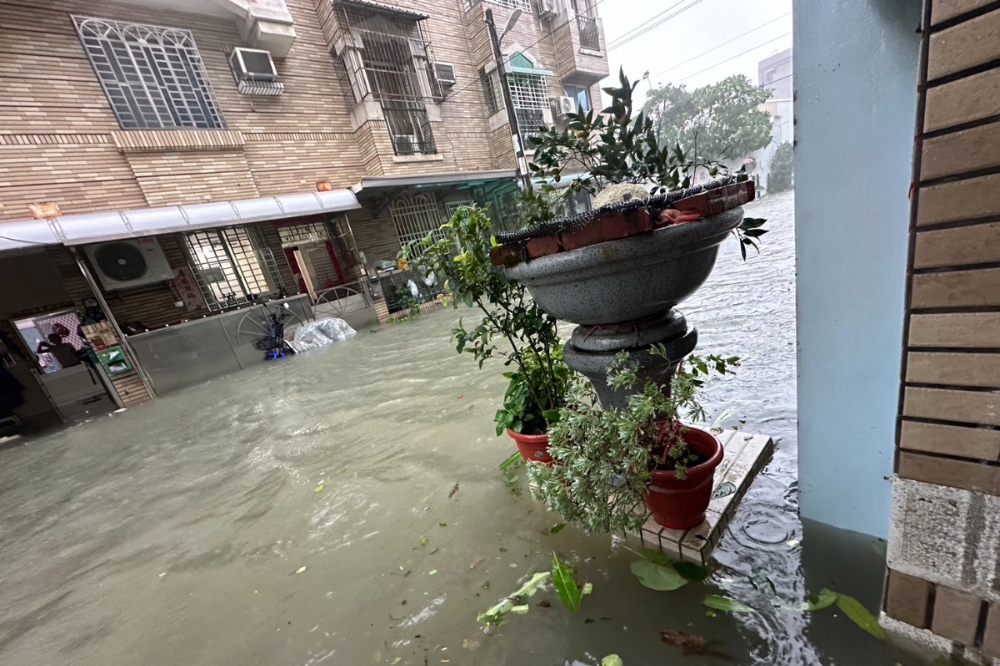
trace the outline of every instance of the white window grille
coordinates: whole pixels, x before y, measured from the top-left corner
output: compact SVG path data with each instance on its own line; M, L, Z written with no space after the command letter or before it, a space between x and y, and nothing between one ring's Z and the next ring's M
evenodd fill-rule
M530 74L516 73L508 76L511 97L520 130L526 138L537 135L540 127L545 125L544 111L548 108L548 98L546 85L543 76Z
M282 246L284 248L293 247L298 245L319 242L324 242L330 240L330 236L325 224L321 222L290 225L281 226L277 227Z
M356 102L372 99L380 103L396 154L432 154L436 152L425 105L442 94L434 74L429 42L425 37L417 17L406 12L358 6L347 2L340 2L338 14L338 42L343 45L338 52L345 69Z
M513 9L519 9L530 12L531 10L531 4L530 0L487 0L491 3L502 7Z
M217 310L254 301L259 295L273 295L281 292L284 288L272 253L256 229L249 227L232 227L223 229L195 232L184 235L185 246L193 271L211 310Z
M447 221L446 214L442 207L433 197L426 194L401 195L390 206L390 212L401 246L405 246L414 241L421 241L430 234L436 242L444 237L444 233L440 231L440 227ZM419 255L421 250L417 247Z
M89 59L103 87L122 129L206 128L225 128L225 123L215 98L209 78L191 32L184 30L93 18L73 16L77 31Z

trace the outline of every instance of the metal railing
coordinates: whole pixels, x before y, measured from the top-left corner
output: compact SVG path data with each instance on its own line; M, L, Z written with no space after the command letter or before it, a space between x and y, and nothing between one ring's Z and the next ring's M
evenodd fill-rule
M369 309L374 307L373 301L369 292L367 278L320 291L316 295L316 301L313 308L317 318L325 316L334 316L342 319L349 314Z
M597 19L581 15L577 15L576 19L577 21L581 48L597 51L600 51L600 32Z
M396 155L435 154L436 150L431 129L426 110L423 104L411 102L398 102L382 101L382 108Z

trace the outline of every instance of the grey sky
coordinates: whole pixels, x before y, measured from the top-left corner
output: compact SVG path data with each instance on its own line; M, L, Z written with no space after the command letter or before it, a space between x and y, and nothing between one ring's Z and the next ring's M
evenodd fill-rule
M630 79L640 78L647 69L654 85L671 82L685 85L691 89L715 82L730 75L743 73L757 83L757 62L792 45L792 0L600 0L597 11L602 20L609 49L609 58L612 74L616 76L621 65ZM663 18L680 10L679 14L620 47L612 48L614 40L636 28L656 22L655 16L664 11ZM644 97L648 84L642 83L637 90Z

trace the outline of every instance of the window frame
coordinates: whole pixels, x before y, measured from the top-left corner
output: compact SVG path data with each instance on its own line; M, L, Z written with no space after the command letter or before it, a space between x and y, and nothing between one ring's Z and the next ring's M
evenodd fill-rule
M209 74L191 31L178 28L86 16L72 15L72 19L82 47L104 92L119 125L124 130L167 130L188 129L205 130L226 129L227 125L213 88Z
M271 250L259 229L249 225L206 229L180 234L180 239L190 268L201 290L210 311L221 311L231 307L252 303L260 296L272 296L282 293L285 288L281 275ZM224 277L220 280L209 280L207 274L216 270ZM253 265L244 264L249 257L253 257ZM234 303L227 299L228 294L234 294ZM267 291L261 290L260 286L268 286ZM234 241L238 241L240 246L234 246ZM224 282L225 287L215 287Z

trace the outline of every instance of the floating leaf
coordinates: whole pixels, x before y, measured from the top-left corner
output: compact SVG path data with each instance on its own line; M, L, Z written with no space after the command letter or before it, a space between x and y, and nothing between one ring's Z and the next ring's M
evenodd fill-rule
M713 609L728 612L751 612L754 610L745 604L727 597L723 597L715 595L709 595L702 601L703 605Z
M564 529L566 525L565 523L561 523L554 526L549 530L549 534L554 535L558 533Z
M315 487L313 491L315 493L320 493L324 490L325 484L321 483Z
M690 562L680 561L672 564L673 568L681 575L688 580L695 582L703 582L708 576L708 572L705 568Z
M736 486L730 482L724 482L712 492L712 499L717 499L729 496L736 492Z
M658 591L673 591L687 584L688 580L679 573L671 566L665 566L646 560L640 560L631 563L631 571L643 586Z
M529 605L519 605L517 606L513 606L510 610L511 613L521 615L527 614L529 610Z
M874 616L858 601L854 598L843 594L836 594L836 601L837 607L842 611L858 626L879 640L883 640L886 634Z
M380 651L375 654L373 661L373 662L377 662L376 663L381 661L381 653Z
M301 567L295 571L295 574L299 574L304 572L308 569L307 568L306 566L303 566Z
M578 611L581 605L582 595L578 586L575 580L573 569L559 559L557 555L553 552L552 572L553 584L559 597L568 610L573 612Z
M587 618L584 620L584 624L590 624L595 622L596 621L592 618Z
M435 569L433 569L428 572L428 575L433 576L437 574L439 572Z
M822 610L831 606L838 601L838 594L828 589L824 588L817 594L811 595L807 598L804 610L809 611L815 611Z
M477 621L489 625L501 625L505 620L505 614L513 609L515 605L515 600L533 596L537 591L550 577L550 572L541 572L536 574L511 595L503 599L492 607L478 614ZM483 589L489 589L487 584Z
M591 594L593 590L593 583L585 583L580 593L584 596Z
M439 526L442 527L447 527L447 523L443 522L439 522Z
M419 541L421 546L426 546L428 542L428 538L424 535L420 535L419 537Z
M392 666L394 666L403 660L402 659L402 658L397 656L392 662Z
M601 666L624 666L623 660L616 654L612 654L604 657L601 662Z

